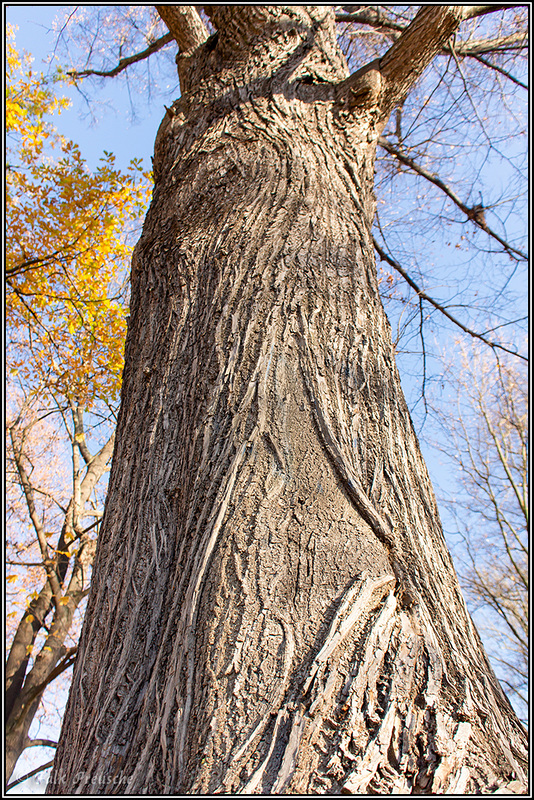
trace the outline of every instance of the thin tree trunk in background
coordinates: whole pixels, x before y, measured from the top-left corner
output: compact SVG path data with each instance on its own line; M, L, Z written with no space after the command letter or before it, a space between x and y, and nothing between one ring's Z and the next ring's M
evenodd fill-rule
M68 506L54 557L48 566L53 572L52 580L46 580L40 591L31 601L21 619L12 641L5 667L5 779L9 782L18 759L31 742L29 732L39 708L45 689L62 668L71 663L70 649L65 645L75 612L87 592L86 584L96 545L85 534L80 536L73 560L74 564L70 572L69 545L78 538L74 528L74 498ZM80 505L83 509L95 486L106 471L113 449L114 439L112 435L99 451L91 458L80 485ZM20 469L21 482L26 484L31 506L33 489L24 470L22 446L18 447L12 430L14 454ZM31 662L31 654L42 628L47 631ZM41 524L35 511L36 525ZM56 592L52 592L51 584L56 586ZM63 593L57 591L60 586Z
M371 237L374 152L381 126L380 81L354 84L337 49L331 11L312 9L240 59L231 45L245 19L231 6L211 12L220 36L200 48L188 68L189 89L166 116L156 140L154 197L132 265L132 299L121 410L107 503L75 673L49 793L455 793L488 791L525 775L525 734L494 676L466 610L443 536L435 500L400 386L388 323L379 298ZM251 7L247 25L266 26L261 7Z

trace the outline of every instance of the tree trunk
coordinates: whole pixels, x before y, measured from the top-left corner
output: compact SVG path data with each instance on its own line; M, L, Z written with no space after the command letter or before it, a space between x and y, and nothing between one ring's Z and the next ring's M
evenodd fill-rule
M493 674L465 607L442 533L436 503L400 386L388 323L379 298L370 229L374 213L372 161L384 116L378 104L380 78L355 85L336 46L332 12L324 8L292 7L291 24L283 24L286 6L261 19L262 7L249 7L246 36L236 6L212 11L220 33L198 49L180 75L189 88L166 116L156 140L154 197L132 265L132 297L122 401L107 504L96 556L92 587L50 793L408 793L481 792L525 776L525 734Z

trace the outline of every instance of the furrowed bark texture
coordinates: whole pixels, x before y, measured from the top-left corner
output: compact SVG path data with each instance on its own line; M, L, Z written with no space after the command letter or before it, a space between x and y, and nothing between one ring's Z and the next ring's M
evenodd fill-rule
M342 96L348 72L336 45L331 8L290 7L239 7L207 7L220 31L197 50L188 70L191 89L176 102L162 124L156 141L154 198L132 265L132 300L121 411L106 511L98 546L91 593L50 793L437 793L482 791L525 776L525 735L492 672L465 607L440 526L438 512L395 368L389 325L379 299L370 228L373 216L373 160L381 112L376 103Z

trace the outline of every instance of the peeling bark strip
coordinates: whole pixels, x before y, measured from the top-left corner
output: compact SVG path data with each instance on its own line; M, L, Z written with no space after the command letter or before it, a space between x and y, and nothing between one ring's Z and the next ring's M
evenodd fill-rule
M388 324L379 299L370 229L373 216L373 159L389 92L370 92L357 103L342 104L348 71L336 45L332 9L328 7L206 6L220 34L189 55L187 90L164 119L156 140L157 185L132 267L132 299L121 410L109 492L77 664L49 793L127 794L488 792L512 780L525 781L525 734L494 676L466 610L443 536L433 493L400 386ZM418 28L421 47L428 27L431 53L444 36L437 7ZM390 82L403 55L398 48L390 61Z

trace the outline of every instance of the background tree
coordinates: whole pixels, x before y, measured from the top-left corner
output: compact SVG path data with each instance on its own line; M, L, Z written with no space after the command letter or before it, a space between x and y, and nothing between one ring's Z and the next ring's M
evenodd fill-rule
M112 451L115 410L121 379L127 296L124 269L131 252L128 238L145 209L149 183L137 160L126 174L115 169L113 155L106 153L99 168L91 174L76 145L57 134L49 119L68 102L55 94L60 74L49 80L31 70L29 56L20 58L9 30L7 57L7 104L8 167L6 178L6 256L8 355L8 582L10 589L8 620L9 654L6 669L7 779L24 748L47 742L27 736L47 686L72 665L76 652L76 616L87 590L103 499L103 485Z
M525 718L527 711L528 649L528 422L527 371L520 362L504 358L497 359L491 354L474 346L462 350L463 370L447 376L456 404L456 414L445 417L441 409L434 410L443 424L447 445L442 448L454 468L458 486L451 488L443 500L456 524L455 533L461 537L457 561L462 585L473 608L478 628L485 634L500 680L517 700Z
M49 792L208 792L472 792L524 786L525 734L492 673L462 600L395 367L389 327L378 297L372 242L374 153L388 118L429 63L448 47L462 20L494 7L424 7L382 56L349 76L336 42L333 12L325 7L204 6L216 32L211 38L193 7L158 8L181 51L178 63L182 93L162 122L154 151L155 192L132 267L132 301L116 452L88 607L62 736ZM494 240L480 204L464 204L468 218ZM500 248L522 260L525 253L498 234Z

